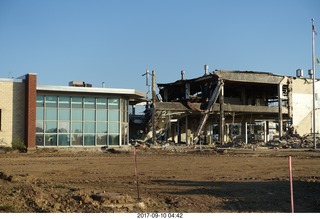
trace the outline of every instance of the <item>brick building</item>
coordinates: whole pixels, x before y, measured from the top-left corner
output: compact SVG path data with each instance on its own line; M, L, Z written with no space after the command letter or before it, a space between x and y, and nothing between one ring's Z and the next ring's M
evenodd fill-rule
M92 146L127 145L129 138L129 115L128 111L129 105L144 100L145 93L130 89L95 88L88 84L76 82L70 83L69 86L49 86L37 85L37 75L33 72L16 79L0 79L0 146L11 146L12 141L21 138L29 151L37 147L72 146Z

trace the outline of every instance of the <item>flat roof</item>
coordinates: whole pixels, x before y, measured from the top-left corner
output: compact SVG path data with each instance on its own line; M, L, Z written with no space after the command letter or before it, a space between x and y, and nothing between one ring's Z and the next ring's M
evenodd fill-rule
M72 93L79 93L96 94L117 95L122 96L126 96L132 101L142 102L146 100L146 93L132 89L109 88L86 87L65 86L60 86L44 85L37 85L37 91L50 92L55 93L53 92Z
M249 71L241 71L235 70L237 71L221 70L215 70L215 71L208 73L210 74L200 76L192 79L177 80L177 81L169 83L158 83L158 86L162 87L188 83L198 82L202 81L211 80L211 78L216 78L216 79L220 78L224 80L237 82L254 83L279 84L283 78L284 76L278 75L271 73L267 72Z
M0 78L0 82L7 82L22 83L23 81L23 79L8 78Z

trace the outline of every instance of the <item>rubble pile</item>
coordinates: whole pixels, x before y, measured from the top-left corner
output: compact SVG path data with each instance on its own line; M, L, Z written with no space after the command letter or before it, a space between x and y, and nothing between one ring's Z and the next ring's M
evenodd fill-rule
M268 141L266 145L270 147L277 148L309 148L313 147L313 136L309 134L307 135L302 136L295 134L286 134L286 135L280 138L275 138L272 140ZM317 139L317 146L320 142L319 139Z
M259 147L267 147L273 149L288 149L293 148L291 149L306 148L313 148L313 136L310 134L302 136L295 134L290 133L290 134L286 133L283 137L279 138L280 137L275 137L271 140L269 140L266 144L262 141L251 141L251 142L247 144L242 141L242 140L237 138L225 144L223 147L233 148L252 149ZM320 138L317 138L317 146L320 146Z
M244 143L241 139L234 139L233 141L229 142L228 141L225 145L225 147L238 148L247 148L248 146L248 145Z
M290 133L286 133L283 137L274 136L273 139L265 143L262 139L258 140L250 139L249 143L245 143L240 137L236 137L229 141L223 145L220 145L219 142L213 142L208 145L212 147L227 148L251 149L255 149L258 147L264 147L272 149L289 149L310 148L314 147L313 139L313 135L309 134L302 136L296 134ZM147 149L152 146L152 142L147 142L136 140L132 140L131 145L137 148L143 149ZM175 146L180 146L185 144L177 144L173 142L159 141L158 139L157 143L160 147ZM317 147L320 147L320 136L317 136L316 141L317 139Z

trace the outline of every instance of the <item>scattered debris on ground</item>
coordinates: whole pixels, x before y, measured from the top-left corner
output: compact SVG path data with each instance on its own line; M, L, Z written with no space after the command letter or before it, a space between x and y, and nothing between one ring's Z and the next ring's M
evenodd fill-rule
M0 153L0 212L121 212L290 212L290 201L287 160L290 155L293 160L294 191L296 200L295 205L296 212L320 212L319 202L320 198L320 151L301 148L295 149L291 148L273 150L269 147L241 148L198 145L194 147L173 145L165 146L148 146L140 142L139 145L117 148L94 149L85 151L75 150L62 150L52 149L40 150L30 153ZM134 170L134 147L137 152L138 178Z

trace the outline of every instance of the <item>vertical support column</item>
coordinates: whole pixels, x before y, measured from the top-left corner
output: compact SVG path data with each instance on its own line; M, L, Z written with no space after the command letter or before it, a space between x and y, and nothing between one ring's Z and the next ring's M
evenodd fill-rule
M185 121L185 126L186 140L186 145L189 145L189 140L188 125L188 116L186 116Z
M264 138L264 143L268 142L267 141L267 134L266 125L266 121L264 121L263 124Z
M270 139L269 125L269 121L266 121L266 131L267 141L271 140Z
M283 129L283 122L282 107L282 84L279 84L278 89L278 112L279 116L278 114L279 131L279 137L282 137Z
M248 133L247 126L247 122L242 122L241 126L243 126L241 128L243 141L244 141L246 145L248 142Z
M186 83L185 86L185 99L189 99L190 97L190 83Z
M26 75L25 84L26 82L26 88L25 86L26 91L25 96L26 94L26 107L25 111L26 119L25 140L25 144L27 148L28 151L37 149L36 148L36 95L37 75L34 73L30 73Z
M224 109L223 104L224 106L224 85L222 85L221 91L219 95L220 111L219 127L220 131L219 129L220 136L219 134L220 142L221 143L219 144L224 145L224 141L225 131L224 133L225 128L225 124Z
M225 128L226 128L225 132L226 140L228 143L228 139L229 137L231 141L230 135L231 137L230 132L230 125L228 122L226 125L225 123Z
M168 121L168 128L166 132L166 136L165 141L169 141L168 140L171 136L171 124L172 126L171 121L171 116L169 112Z
M180 145L181 141L181 132L180 123L180 119L178 119L176 129L177 127L177 133L178 131L177 136L178 140L177 141Z
M171 124L171 135L172 142L176 143L175 137L176 133L176 125L174 122L173 125ZM172 125L174 127L173 129L172 127Z

